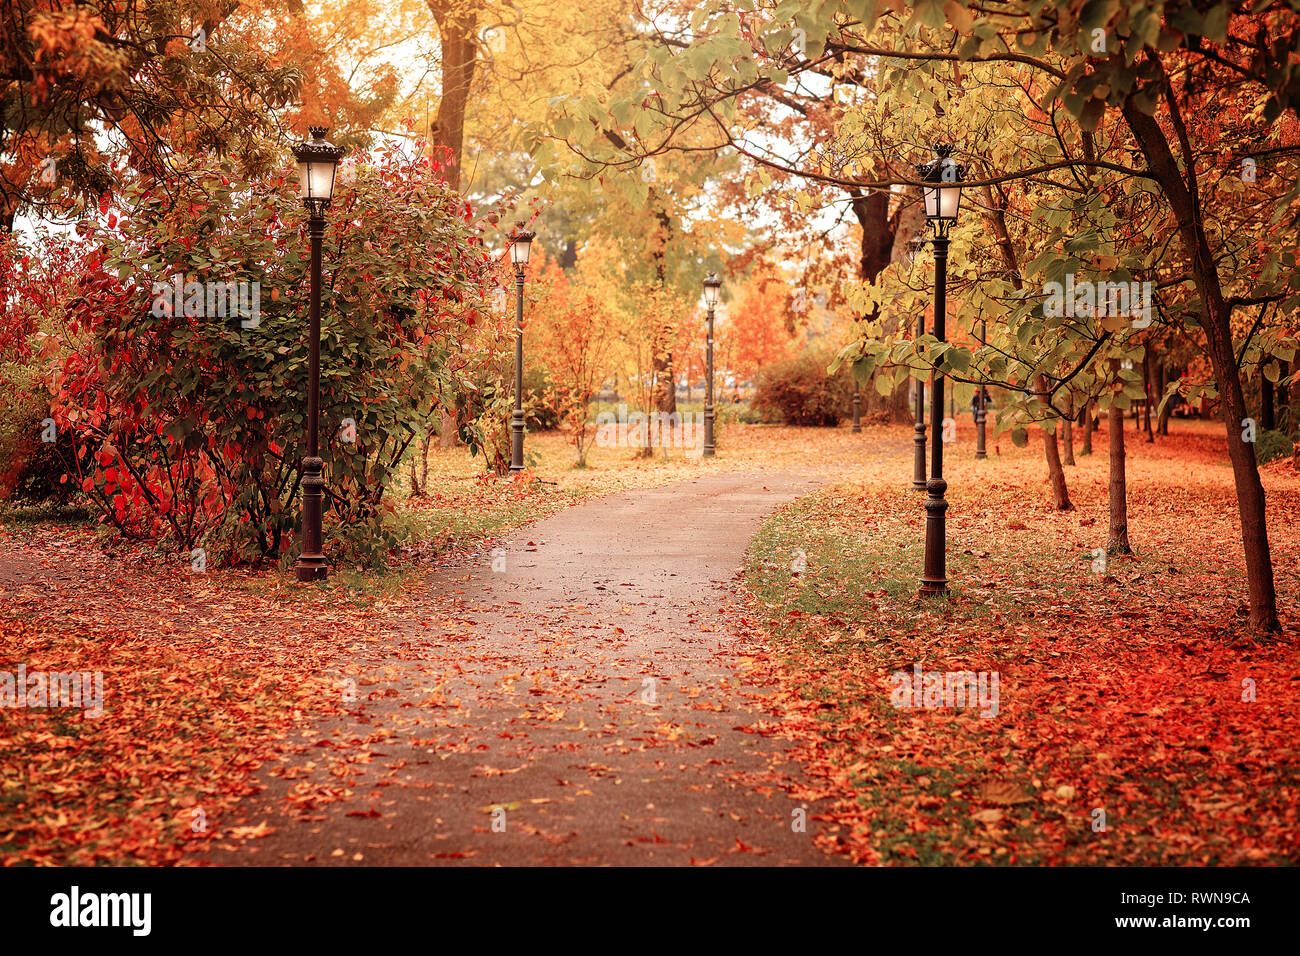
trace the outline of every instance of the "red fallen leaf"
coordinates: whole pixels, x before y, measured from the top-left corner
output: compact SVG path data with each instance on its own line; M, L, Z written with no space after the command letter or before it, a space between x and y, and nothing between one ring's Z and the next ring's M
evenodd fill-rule
M265 820L256 826L245 826L233 827L226 831L226 836L242 839L252 839L264 837L276 832L277 828L269 826L269 822Z
M986 802L1001 805L1013 805L1023 803L1033 802L1034 796L1018 783L1011 781L999 781L990 781L980 785L979 790L979 797Z
M369 809L364 811L360 810L352 810L347 812L346 816L351 817L374 818L382 816L372 805Z

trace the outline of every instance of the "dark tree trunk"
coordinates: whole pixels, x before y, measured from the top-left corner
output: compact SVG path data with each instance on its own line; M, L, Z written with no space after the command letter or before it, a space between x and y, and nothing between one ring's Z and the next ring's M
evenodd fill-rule
M1171 402L1164 401L1164 396L1170 381L1171 369L1167 364L1160 362L1157 372L1158 378L1158 396L1161 403L1158 416L1157 435L1168 436L1168 426L1172 408Z
M657 411L668 414L676 414L676 386L674 368L673 344L676 330L670 321L665 320L657 327L652 345L653 352L652 359L654 378L654 393L652 400ZM667 271L667 245L673 233L673 223L667 211L661 208L655 214L660 226L659 242L652 254L655 260L656 275L660 288L666 288L668 280Z
M1007 227L1005 216L1005 203L995 202L992 190L984 186L985 220L991 224L1011 282L1017 290L1023 289L1023 282ZM1054 431L1049 431L1044 423L1042 429L1045 456L1052 488L1054 507L1058 510L1073 510L1060 458L1057 436ZM1045 402L1049 390L1044 375L1035 376L1033 387Z
M447 182L455 189L460 190L463 154L465 117L477 64L477 37L479 10L477 3L463 0L427 0L427 4L438 26L442 58L442 92L436 116L429 132L432 144L442 148L434 158L445 164L443 172ZM443 407L439 415L439 446L445 449L457 445L460 420L456 410Z
M1276 428L1274 385L1262 373L1260 377L1261 399L1261 428L1272 430Z
M891 262L898 224L891 222L889 214L890 197L887 191L874 190L866 194L850 190L852 209L862 231L860 243L859 276L865 282L872 283ZM884 412L893 422L913 421L909 400L911 387L910 381L902 384L890 396L881 396L874 385L861 389L861 414L865 417ZM897 318L886 320L893 328L885 328L886 332L897 331ZM878 308L862 318L874 321L878 316Z
M1268 541L1264 494L1253 447L1242 440L1241 422L1247 415L1231 330L1231 310L1223 294L1217 265L1211 250L1197 193L1196 170L1189 154L1186 177L1173 155L1164 132L1155 118L1140 110L1131 96L1123 103L1123 114L1147 160L1148 168L1167 198L1188 257L1193 280L1206 313L1199 318L1205 332L1214 373L1225 410L1225 424L1240 513L1247 576L1250 622L1257 631L1279 632L1273 569ZM1183 153L1190 154L1190 145L1173 94L1168 98L1171 123L1178 132Z
M1279 382L1276 388L1276 416L1278 420L1278 427L1290 433L1294 426L1291 401L1291 385L1287 381L1291 374L1290 362L1282 361L1280 365L1280 371Z
M1044 449L1052 492L1054 509L1061 511L1075 510L1070 499L1060 456L1057 433L1053 430L1049 431L1047 421L1042 426ZM1041 395L1046 395L1047 389L1046 379L1040 376L1035 379L1035 387Z
M1061 429L1063 448L1063 460L1065 465L1076 466L1073 444L1073 396L1068 394L1065 399L1066 413L1062 420Z
M1109 480L1109 527L1106 551L1113 553L1131 554L1131 546L1128 540L1123 410L1113 403L1108 410L1110 475Z
M445 147L447 152L437 159L446 161L445 178L453 188L460 190L466 110L477 65L477 32L479 24L479 5L471 0L427 0L427 4L436 22L439 31L442 60L442 93L430 135L434 146Z
M1152 397L1150 355L1149 349L1144 353L1143 366L1143 374L1145 398L1143 409L1144 429L1146 433L1146 443L1154 443L1154 435L1152 430L1151 413Z

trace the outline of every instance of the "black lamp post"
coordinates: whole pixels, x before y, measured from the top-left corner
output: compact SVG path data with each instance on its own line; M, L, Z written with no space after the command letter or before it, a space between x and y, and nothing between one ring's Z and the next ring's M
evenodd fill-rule
M935 267L934 334L939 343L946 342L946 273L950 231L958 216L964 168L951 159L952 146L938 145L935 149L936 158L929 163L916 166L918 174L926 185L922 189L926 215L934 234ZM947 591L946 562L946 482L943 478L943 448L941 426L943 417L944 377L936 367L931 394L931 460L930 477L927 483L925 553L920 588L921 595L941 594Z
M703 457L715 457L714 428L715 411L714 406L714 370L713 357L715 308L718 300L722 281L715 273L709 272L703 282L704 293L707 310L706 365L706 388L704 422L705 431L704 438Z
M979 385L976 395L976 409L975 413L976 435L976 446L975 459L987 459L986 442L986 429L987 393L985 386ZM986 341L986 320L981 320L980 344L984 345Z
M915 408L913 469L912 488L918 491L926 491L926 464L925 460L926 446L924 401L925 393L925 385L918 378L914 383L914 404ZM910 269L918 252L924 247L926 240L922 235L916 235L911 238L905 248L904 261ZM925 333L924 311L920 311L917 320L916 336L918 340ZM931 386L933 381L931 374Z
M917 378L915 384L914 458L912 486L914 490L926 491L926 445L924 401L926 384ZM917 338L924 334L924 312L918 318ZM933 389L934 378L931 372L929 388Z
M319 456L318 430L319 420L320 314L322 244L325 222L325 211L331 202L337 166L345 150L323 140L327 128L314 126L309 128L312 139L292 148L299 167L300 196L309 212L308 220L311 249L307 450L302 462L302 547L295 568L297 580L307 582L325 579L328 572L322 548L322 513L324 493L323 461Z
M523 300L525 272L529 259L531 242L536 234L526 229L524 222L516 222L510 249L516 280L515 403L510 426L511 434L511 457L510 472L517 473L524 469L523 455L524 413L522 404L523 374Z
M855 376L854 385L854 390L852 404L852 424L851 433L861 433L860 416L860 385Z

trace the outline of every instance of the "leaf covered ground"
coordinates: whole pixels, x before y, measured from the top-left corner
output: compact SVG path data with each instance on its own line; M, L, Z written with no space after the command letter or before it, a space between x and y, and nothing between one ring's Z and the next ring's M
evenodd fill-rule
M733 644L725 666L764 688L757 717L730 718L740 681L709 679L728 691L691 698L692 712L725 717L706 739L744 728L780 745L769 772L743 773L700 750L697 786L791 794L823 819L809 830L826 852L862 863L1284 863L1297 859L1297 686L1293 638L1257 641L1245 627L1243 574L1232 489L1217 425L1175 422L1175 435L1148 446L1130 431L1130 529L1137 553L1093 569L1106 534L1106 446L1068 470L1076 512L1051 511L1038 442L1020 451L1003 439L986 462L973 462L967 433L949 450L949 600L920 602L915 595L923 528L922 496L910 489L909 429L733 429L723 461L634 459L624 450L601 450L588 471L563 468L564 440L554 435L534 443L543 454L523 481L478 478L458 453L438 453L430 497L402 502L420 541L389 575L339 568L325 585L302 588L276 568L190 571L185 557L132 550L84 525L10 522L0 531L1 669L103 671L106 715L97 719L61 708L0 709L0 858L7 864L182 863L269 844L278 827L387 824L398 788L486 787L487 754L504 746L528 767L538 754L596 747L591 779L616 783L636 733L612 720L553 720L556 713L611 706L639 721L644 664L619 663L628 616L612 621L560 605L535 621L511 605L498 612L506 628L488 643L483 608L471 613L462 587L423 573L528 521L598 495L735 469L759 486L796 463L831 486L796 501L770 518L753 541L743 578L750 596L719 598L720 623L685 627L683 641L723 632ZM997 717L950 709L897 709L890 702L890 674L920 664L925 671L997 671L1000 683ZM1265 470L1281 614L1289 628L1295 612L1297 476L1281 464ZM608 632L624 695L605 705L588 670L597 630ZM693 826L666 818L632 839L703 862L734 859L662 835ZM563 827L565 857L598 862L581 816ZM433 784L393 749L403 735L441 770ZM330 833L292 844L327 860L347 843ZM489 856L446 844L431 858L485 863ZM358 674L357 704L340 699L340 675ZM557 665L555 637L580 665ZM493 801L468 794L479 818ZM265 814L252 796L284 804ZM507 707L486 725L482 707ZM564 799L537 806L570 812ZM282 784L265 790L266 767ZM508 707L526 701L517 725Z
M266 567L192 571L190 556L132 548L83 522L48 522L19 513L0 527L0 585L7 599L0 613L0 672L102 672L105 713L96 719L72 708L0 708L0 859L6 864L178 863L209 845L264 838L271 827L262 818L231 827L231 812L254 791L257 768L321 748L310 728L357 709L340 698L339 675L374 672L374 680L355 689L362 701L376 694L388 670L411 664L434 686L460 672L457 662L412 646L407 661L375 661L383 640L413 633L435 635L435 648L471 659L475 620L456 616L456 594L430 589L425 573L453 556L523 524L592 497L738 467L756 475L801 459L828 470L860 443L847 433L736 425L720 432L720 457L710 464L680 453L639 460L628 449L596 449L587 470L567 468L570 450L560 434L530 438L532 471L515 480L485 476L462 449L433 453L428 495L399 503L413 540L386 574L336 567L327 583L303 588L282 570ZM324 781L298 782L288 796L295 812L315 815L322 806L352 798L356 765L368 762L372 739L332 738Z
M1244 568L1232 481L1218 423L1174 423L1175 434L1150 445L1127 433L1131 557L1100 557L1107 533L1107 447L1100 435L1095 453L1067 470L1076 511L1052 511L1039 441L1017 450L1005 438L987 461L977 462L967 441L947 448L950 599L920 599L916 593L923 552L924 494L910 490L908 461L880 458L855 479L797 501L772 518L754 541L746 573L755 618L774 650L750 675L777 689L779 719L763 730L788 738L814 781L804 795L832 800L830 847L872 864L1246 864L1294 862L1300 855L1300 693L1293 633L1260 642L1246 628ZM998 672L1000 703L995 717L967 708L893 706L891 674L922 671ZM1294 627L1299 485L1287 467L1265 470L1274 564L1284 623Z

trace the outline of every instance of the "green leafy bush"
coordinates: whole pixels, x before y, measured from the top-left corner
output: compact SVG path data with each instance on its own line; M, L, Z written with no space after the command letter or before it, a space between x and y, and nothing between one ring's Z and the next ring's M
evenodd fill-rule
M1280 430L1261 430L1258 435L1254 447L1257 462L1261 464L1292 454L1294 447L1292 439L1284 432Z
M834 426L851 410L853 386L852 373L846 365L833 374L826 371L834 356L825 351L809 349L799 355L764 369L758 376L755 396L752 404L755 411L766 417L777 417L787 425Z

